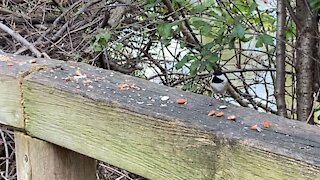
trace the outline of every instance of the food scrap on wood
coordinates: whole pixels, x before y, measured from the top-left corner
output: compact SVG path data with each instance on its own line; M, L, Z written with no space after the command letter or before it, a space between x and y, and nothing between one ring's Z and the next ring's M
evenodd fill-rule
M230 115L226 118L229 120L236 121L236 116L234 115Z
M66 81L66 82L74 80L73 79L73 78L69 76L63 78L61 79Z
M208 114L208 116L214 116L216 112L215 110L211 110Z
M217 112L214 114L218 117L220 117L224 116L224 112L220 111L221 112Z
M262 124L264 128L269 128L271 126L271 122L267 120L263 120Z
M187 104L187 99L183 98L177 98L176 101L178 104Z
M123 90L127 90L131 89L138 90L138 91L142 89L141 88L132 83L118 83L117 85L118 89Z
M28 63L33 64L37 62L37 59L34 58L28 61L30 62Z
M252 130L258 131L256 132L261 132L262 131L261 127L256 124L252 126L249 128Z

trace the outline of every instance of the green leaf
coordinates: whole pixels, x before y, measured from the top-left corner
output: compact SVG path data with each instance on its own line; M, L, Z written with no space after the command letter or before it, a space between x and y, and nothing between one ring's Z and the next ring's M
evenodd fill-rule
M196 19L192 19L191 22L192 25L197 28L206 27L206 26L211 28L211 25L207 22L201 19L197 18Z
M149 10L162 1L160 0L146 0L145 2L144 9L145 11Z
M310 6L313 7L311 8L315 10L320 9L320 0L309 0Z
M164 38L167 38L171 35L172 25L171 23L162 23L158 25L157 28L159 35Z
M217 53L215 52L213 52L213 53L205 57L204 57L206 61L207 61L213 64L217 64L215 63L220 59Z
M250 12L252 12L256 10L257 6L258 6L256 2L253 2L250 7Z
M168 47L171 43L172 41L169 39L161 39L160 42L166 47Z
M248 42L252 40L253 38L253 36L252 36L248 37L249 38L245 37L240 40L243 42Z
M190 67L190 75L193 76L197 73L198 68L200 64L200 61L198 60L194 60L196 61L193 61Z
M95 52L99 52L103 50L104 49L100 46L102 45L99 45L99 44L95 42L93 45L93 48Z
M206 10L207 7L201 4L199 4L195 6L191 9L192 14L193 12L194 14L204 12L202 11Z
M199 68L198 71L199 72L203 72L206 68L206 63L201 63Z
M258 48L263 47L263 43L261 39L257 39L257 41L255 47Z
M231 38L228 44L230 49L234 49L235 48L235 44L234 41L235 43L235 38Z
M176 0L174 1L180 4L185 4L189 3L185 0Z
M99 52L103 50L107 45L107 44L111 37L111 34L107 31L103 31L105 32L100 33L95 36L95 42L93 43L93 47L94 51Z
M256 47L258 48L263 46L263 44L268 45L274 45L273 37L266 34L260 34L262 35L258 35L256 39L257 39Z
M211 54L211 51L207 49L202 49L201 54L203 56L207 56Z
M224 19L222 18L224 17L214 11L212 11L211 10L210 15L214 17L218 20L223 21Z
M207 71L211 72L211 71L215 70L213 69L214 65L215 64L207 63L206 63L206 67Z
M207 50L211 50L215 45L215 43L213 42L211 42L206 44L202 47Z
M175 65L176 69L180 69L190 60L190 56L187 54L180 60L182 61L180 61Z
M243 38L245 34L245 30L243 26L241 25L243 24L237 23L234 27L232 33L233 36L239 38Z

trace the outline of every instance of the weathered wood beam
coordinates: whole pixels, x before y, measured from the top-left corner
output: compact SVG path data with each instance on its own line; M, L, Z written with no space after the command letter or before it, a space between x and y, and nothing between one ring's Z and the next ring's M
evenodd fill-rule
M95 160L86 156L58 146L47 142L36 139L19 132L16 132L15 135L16 152L17 176L18 180L42 180L46 179L51 180L96 180L96 175L95 173L96 169Z
M32 72L22 80L22 92L26 132L30 135L117 166L151 179L299 179L320 179L320 139L319 128L273 115L257 112L248 108L230 106L224 111L226 116L232 114L238 116L237 121L230 121L223 117L207 117L208 111L222 104L218 101L214 101L213 107L208 106L211 98L163 86L150 82L115 72L104 70L80 63L65 63L57 61L51 61L48 67ZM260 132L249 130L252 125L259 124L266 118L272 123L271 127ZM118 90L118 83L133 83L141 89ZM188 104L180 105L175 103L175 99L182 96L188 99ZM159 97L166 95L170 97L169 102L162 102Z
M51 68L59 64L60 61L53 60L39 59L35 59L31 57L25 57L21 56L17 57L15 55L1 54L0 52L0 115L0 124L6 125L22 129L24 128L24 119L22 103L23 103L21 88L22 79L29 74L36 71L50 67Z

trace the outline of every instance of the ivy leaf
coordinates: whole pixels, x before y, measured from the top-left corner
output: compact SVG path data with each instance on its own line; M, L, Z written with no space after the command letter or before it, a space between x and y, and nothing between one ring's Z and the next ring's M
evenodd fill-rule
M107 45L107 44L111 37L111 34L107 31L100 33L95 36L95 42L93 43L93 47L95 52L99 52L103 50Z
M96 35L96 41L97 41L102 44L106 44L109 40L111 38L111 34L107 31L103 33L101 33Z

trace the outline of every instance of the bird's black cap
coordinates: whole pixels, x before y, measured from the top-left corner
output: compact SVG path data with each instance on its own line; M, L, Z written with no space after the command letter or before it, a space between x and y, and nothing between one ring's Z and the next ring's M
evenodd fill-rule
M213 75L217 75L215 76L222 75L223 74L221 70L218 70L214 71Z

